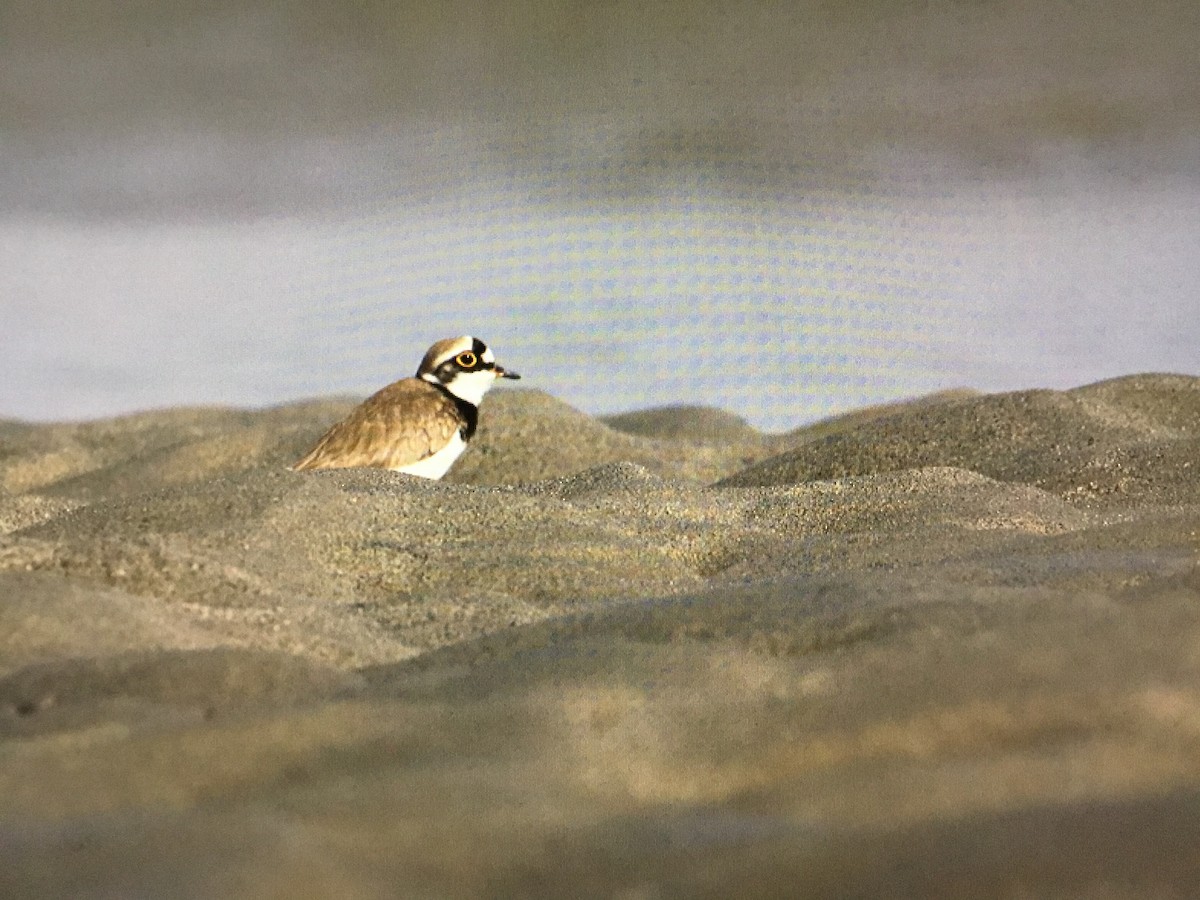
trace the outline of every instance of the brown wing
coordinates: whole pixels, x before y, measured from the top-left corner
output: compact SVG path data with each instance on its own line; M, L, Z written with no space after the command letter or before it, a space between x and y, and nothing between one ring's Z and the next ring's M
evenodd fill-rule
M293 466L293 470L359 467L370 467L396 469L428 457L447 443L459 426L454 402L441 391L416 378L406 378L383 388L356 407L342 420L331 427L308 454Z

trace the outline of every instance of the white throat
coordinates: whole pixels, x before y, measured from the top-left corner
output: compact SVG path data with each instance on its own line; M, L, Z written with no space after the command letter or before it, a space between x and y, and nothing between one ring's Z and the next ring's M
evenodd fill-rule
M483 370L476 372L463 372L458 374L448 383L440 382L433 374L426 374L421 377L433 384L443 385L454 396L474 406L479 407L483 397L496 381L494 370Z

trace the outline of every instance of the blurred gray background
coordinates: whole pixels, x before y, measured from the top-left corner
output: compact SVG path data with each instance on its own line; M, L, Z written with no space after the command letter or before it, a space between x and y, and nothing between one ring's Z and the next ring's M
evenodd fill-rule
M715 403L775 430L851 407L962 385L988 390L1066 386L1140 370L1200 372L1200 5L1190 0L876 0L773 2L246 2L176 3L31 0L0 5L0 418L75 419L176 404L262 405L325 393L365 393L410 372L433 339L466 331L484 337L527 381L593 414L672 403Z

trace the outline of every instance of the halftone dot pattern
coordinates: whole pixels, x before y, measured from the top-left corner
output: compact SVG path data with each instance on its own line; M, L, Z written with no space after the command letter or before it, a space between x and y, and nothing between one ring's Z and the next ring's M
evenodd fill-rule
M371 208L343 221L329 244L330 289L311 328L324 334L326 371L336 370L335 389L365 391L410 373L428 342L469 331L491 343L501 361L526 374L527 382L593 414L675 403L706 403L730 409L763 427L785 429L833 412L945 387L942 360L960 353L947 320L962 321L962 291L956 278L955 247L973 230L953 203L943 203L937 178L849 169L839 173L802 161L761 162L686 146L662 148L662 158L604 157L592 149L615 143L601 121L591 141L577 132L542 169L504 172L487 160L462 164L456 179L440 179L411 198L379 197ZM432 132L425 140L443 143L451 159L456 134Z
M622 166L563 162L544 171L499 177L483 168L415 205L381 199L371 211L343 224L326 261L335 275L320 315L327 365L344 373L338 388L364 390L410 373L426 344L442 336L471 332L491 342L500 360L527 374L527 382L593 414L654 405L706 403L730 409L767 428L787 428L831 412L944 387L939 360L946 351L939 326L959 300L947 251L964 232L954 215L929 213L931 198L908 178L890 185L867 171L838 180L794 164L767 165L717 158L690 167L644 164L635 173Z
M6 32L5 82L23 113L6 134L0 224L0 416L78 418L188 403L259 405L331 393L364 394L411 371L431 339L470 330L487 339L526 381L592 413L661 404L714 403L776 430L832 412L961 385L988 391L1075 385L1137 371L1197 371L1200 209L1194 99L1195 3L1107 4L1109 15L1070 15L1079 4L885 3L618 4L607 3L449 7L413 16L380 3L346 16L297 16L291 5L266 4L173 21L161 4L83 31L36 15Z

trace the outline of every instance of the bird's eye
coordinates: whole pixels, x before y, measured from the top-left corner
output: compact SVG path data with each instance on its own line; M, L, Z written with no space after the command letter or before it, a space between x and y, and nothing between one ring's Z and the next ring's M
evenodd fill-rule
M467 351L459 354L456 358L456 361L459 366L465 369L469 369L477 365L478 359L475 352Z

